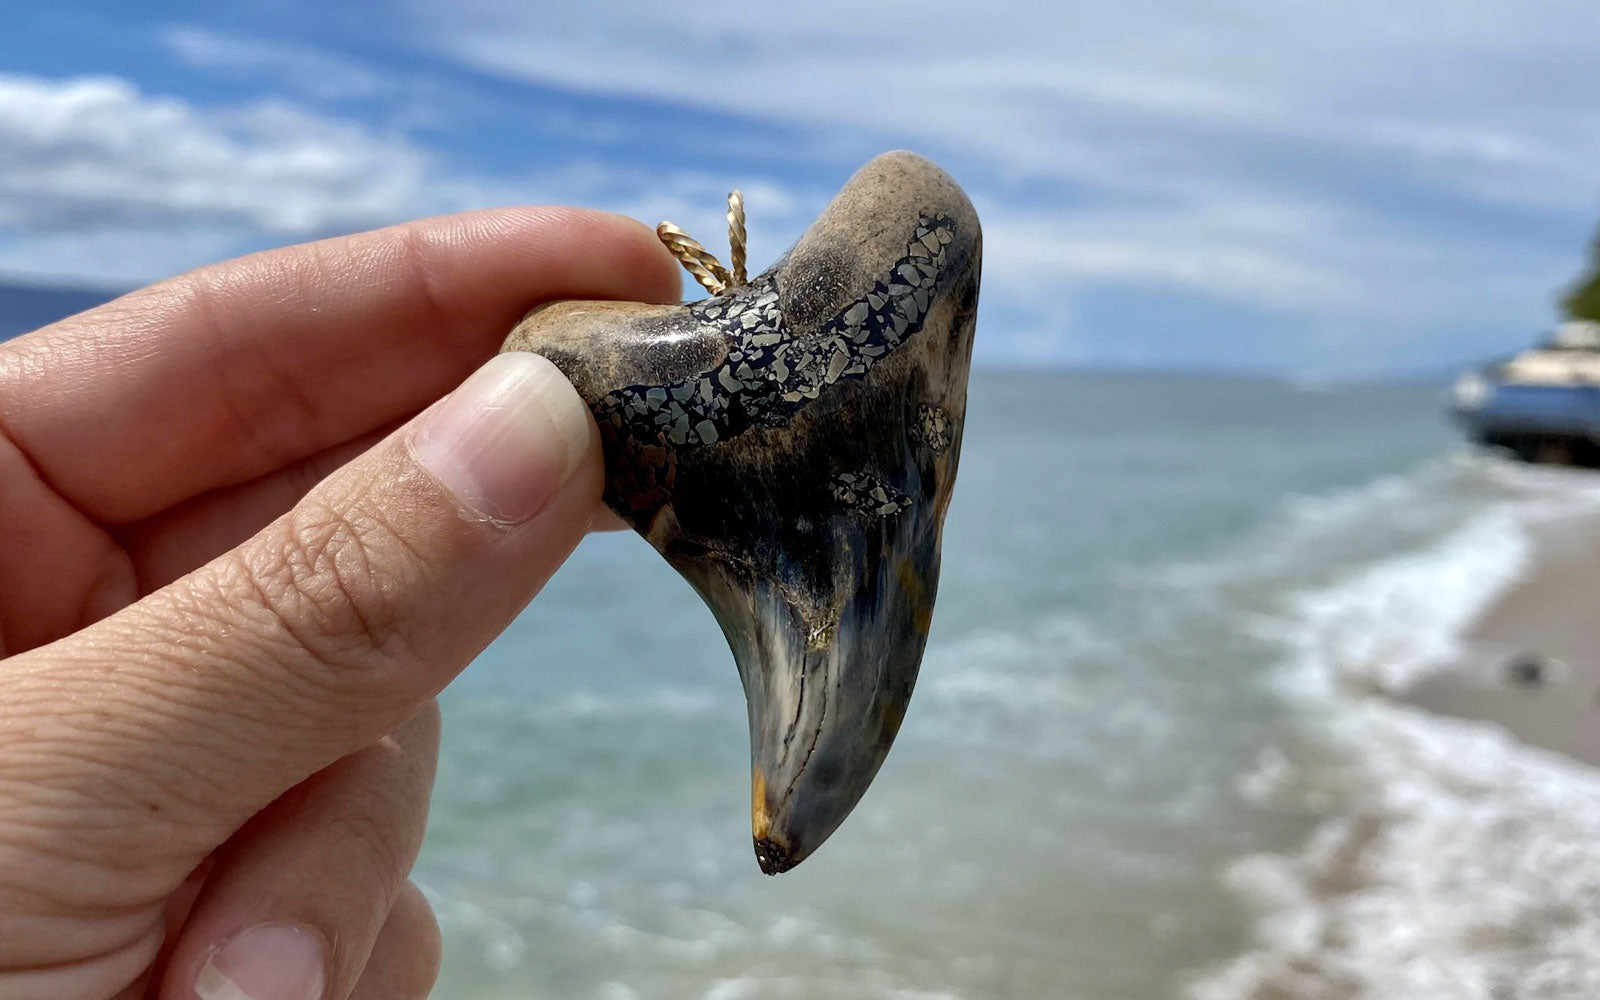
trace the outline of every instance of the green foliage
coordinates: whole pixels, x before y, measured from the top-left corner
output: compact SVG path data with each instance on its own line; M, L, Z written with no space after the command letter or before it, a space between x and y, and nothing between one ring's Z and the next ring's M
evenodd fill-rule
M1561 306L1569 319L1587 320L1600 322L1600 235L1597 235L1592 251L1591 260L1585 273L1571 286L1562 299Z

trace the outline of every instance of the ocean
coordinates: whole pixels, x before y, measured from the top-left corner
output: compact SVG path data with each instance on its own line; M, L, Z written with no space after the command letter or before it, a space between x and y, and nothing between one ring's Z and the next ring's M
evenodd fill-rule
M116 297L121 292L95 288L38 286L0 279L0 340L4 340L36 329L65 317L96 307Z
M1443 998L1600 995L1595 926L1574 914L1600 898L1600 867L1587 853L1600 835L1600 777L1496 733L1371 696L1382 680L1447 662L1460 629L1527 564L1529 525L1555 508L1600 504L1600 493L1466 452L1445 420L1439 387L1299 385L1268 380L1136 375L978 374L974 383L934 625L916 694L897 744L862 804L814 858L777 879L759 874L749 844L746 714L731 657L707 609L642 540L626 533L590 537L534 604L444 695L445 741L429 834L415 876L435 905L447 940L438 997L759 1000ZM1550 907L1573 918L1544 955ZM1542 992L1525 992L1530 967L1543 969Z

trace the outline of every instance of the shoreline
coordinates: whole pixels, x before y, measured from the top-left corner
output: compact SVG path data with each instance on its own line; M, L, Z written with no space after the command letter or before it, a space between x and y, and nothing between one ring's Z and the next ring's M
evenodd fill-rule
M1324 750L1286 772L1276 795L1321 817L1305 844L1290 853L1245 855L1223 870L1224 881L1253 914L1252 946L1232 960L1199 974L1186 987L1187 1000L1357 1000L1421 996L1445 1000L1485 1000L1491 996L1592 997L1600 977L1600 871L1592 846L1600 836L1600 618L1590 611L1600 600L1600 510L1585 502L1583 513L1557 517L1525 506L1504 525L1528 545L1486 550L1486 538L1471 536L1471 551L1447 544L1421 571L1404 557L1359 584L1375 594L1371 621L1358 614L1336 624L1373 641L1346 650L1337 639L1310 652L1330 685L1311 689L1313 711L1328 712ZM1431 661L1402 663L1404 682L1376 670L1391 627L1412 630L1392 646L1439 653ZM1487 598L1452 621L1449 598Z
M1496 724L1520 742L1557 752L1592 767L1600 767L1600 599L1600 517L1571 515L1539 526L1529 570L1493 600L1461 638L1459 662L1423 675L1403 690L1392 692L1394 699L1435 714Z

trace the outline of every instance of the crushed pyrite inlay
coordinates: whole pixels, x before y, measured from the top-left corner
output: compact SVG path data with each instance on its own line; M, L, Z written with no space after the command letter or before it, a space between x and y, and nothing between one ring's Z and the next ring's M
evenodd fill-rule
M636 511L648 511L671 489L673 452L727 440L757 426L780 427L833 383L860 377L921 329L940 278L944 255L955 234L954 223L944 215L921 217L904 255L866 293L843 307L836 316L812 334L797 336L786 326L780 305L776 268L752 280L737 297L715 296L689 306L692 316L729 334L732 348L723 362L701 375L666 385L629 385L612 391L594 405L594 412L608 443L622 450L622 463L634 469L636 493L619 499Z

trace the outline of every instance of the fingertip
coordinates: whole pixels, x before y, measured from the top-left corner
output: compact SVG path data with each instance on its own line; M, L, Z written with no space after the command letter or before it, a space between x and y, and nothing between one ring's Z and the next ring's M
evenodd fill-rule
M677 261L661 242L653 227L633 217L612 211L561 206L526 206L515 211L527 213L524 221L539 233L554 231L571 233L575 245L588 245L614 263L618 271L636 292L637 300L654 303L677 303L683 298L683 273Z
M442 938L437 919L423 893L415 884L408 881L403 885L375 944L365 969L350 996L350 1000L425 1000L431 993L442 962Z
M640 288L649 287L652 293L642 301L669 304L681 301L683 297L683 270L658 237L654 228L634 218L614 213L604 213L631 232L633 240L639 247L638 260L634 262Z
M677 263L650 227L635 219L610 211L555 205L524 205L437 216L403 224L399 248L424 266L441 290L470 286L475 279L463 277L463 270L516 276L529 293L516 315L537 304L559 298L593 298L666 303L681 301L683 285ZM460 302L462 309L472 309L474 302ZM495 293L504 295L503 277Z

